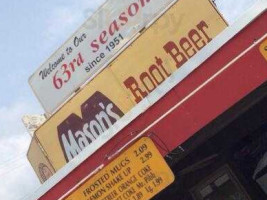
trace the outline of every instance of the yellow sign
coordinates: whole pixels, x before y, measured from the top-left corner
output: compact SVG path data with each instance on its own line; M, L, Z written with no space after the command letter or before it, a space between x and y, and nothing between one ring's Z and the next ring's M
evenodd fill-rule
M267 60L267 38L260 46L260 51L264 58Z
M150 93L174 72L178 69L196 54L221 32L228 26L209 0L180 0L174 5L135 41L132 43L131 47L127 48L114 62L111 67L114 74L122 85L127 91L131 97L132 101L138 103Z
M77 189L64 200L148 200L164 189L174 181L174 175L154 144L150 138L142 138L136 143L92 178L86 181Z
M55 172L53 168L42 150L41 150L40 146L37 141L36 138L33 137L27 154L27 157L32 167L39 179L41 183L43 183L52 176Z
M68 102L43 125L35 133L43 148L47 154L54 168L58 170L81 152L85 148L93 144L104 131L111 127L137 104L174 72L211 41L211 40L225 29L227 25L216 9L209 0L179 0L142 34L105 69L99 74Z
M135 105L130 99L125 91L121 87L116 79L112 74L108 68L107 68L88 85L71 100L61 109L36 131L36 135L41 144L48 156L55 169L58 170L80 153L86 147L93 144L98 137L112 126L126 113Z

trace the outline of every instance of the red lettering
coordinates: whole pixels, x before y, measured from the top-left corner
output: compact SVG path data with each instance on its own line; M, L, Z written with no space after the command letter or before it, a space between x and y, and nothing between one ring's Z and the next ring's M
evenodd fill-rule
M116 20L115 19L111 25L110 25L109 29L109 33L112 37L115 33L116 32L120 31L119 30L119 28Z
M151 0L137 0L139 1L131 4L130 4L128 8L118 16L118 19L114 20L110 25L108 30L101 32L101 33L97 38L97 39L91 42L92 51L95 53L100 49L100 45L103 44L107 43L109 39L109 36L113 36L115 33L119 31L120 27L120 26L124 26L128 23L129 19L129 17L134 17L139 11L142 6L142 8L145 7L149 2L150 4Z
M144 91L143 91L140 89L138 84L134 77L129 77L128 79L124 81L124 84L128 90L129 88L131 92L135 98L135 102L138 103L144 98L148 95L148 93Z
M151 93L156 87L155 83L153 81L147 72L143 72L140 76L140 79L143 84L148 92ZM149 85L152 85L152 88L149 88ZM146 80L150 81L148 82L144 81Z
M105 44L106 43L108 39L107 35L107 31L103 31L100 35L99 40L102 44Z
M143 8L146 4L147 3L151 2L149 1L151 0L140 0L141 5Z
M156 83L158 85L160 85L165 79L163 75L157 67L156 65L152 65L149 69L149 72ZM157 77L160 77L160 79L159 81ZM158 74L158 76L154 75L157 74Z
M77 63L79 67L81 65L84 63L84 60L80 52L78 55Z
M91 47L94 49L91 51L96 52L99 50L99 43L98 45L97 40L93 40L91 44Z
M136 15L138 13L139 9L139 5L137 3L133 3L129 6L128 11L129 15L132 17ZM134 12L133 9L132 8L134 8Z
M207 43L208 43L212 40L205 31L204 28L208 29L209 28L205 21L201 21L197 26L197 27L203 34L206 38L207 39Z
M120 22L121 21L120 25L122 26L126 25L128 21L128 17L127 17L125 12L121 13L121 15L119 17Z
M138 103L150 93L159 85L170 75L166 70L163 65L162 59L155 57L156 61L156 64L152 64L148 69L148 73L147 71L142 72L140 75L138 80L137 80L133 77L129 77L124 83L127 89L130 89L131 92L135 98L136 103ZM144 92L139 86L138 84L139 82L141 86L145 88ZM165 78L164 74L165 72L166 76Z
M184 54L182 53L173 41L169 41L168 43L164 45L164 49L168 55L169 53L173 59L176 63L176 67L179 68L188 60Z
M193 46L187 38L182 38L180 41L180 45L183 50L188 57L190 58L198 52L193 48ZM190 54L190 51L192 48L192 52Z
M193 43L195 47L196 47L198 51L202 49L206 44L206 42L202 39L201 35L197 32L198 31L194 29L190 31L188 35L190 39Z
M165 68L164 68L162 59L157 57L155 57L156 61L156 64L161 67L161 68L167 77L168 77L172 74L170 72L169 74Z

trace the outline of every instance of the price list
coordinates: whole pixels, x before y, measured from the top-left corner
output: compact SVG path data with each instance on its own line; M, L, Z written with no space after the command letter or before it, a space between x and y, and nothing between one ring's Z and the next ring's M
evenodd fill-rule
M146 200L150 199L164 189L174 181L174 176L171 170L158 150L151 139L144 137L137 142L93 177L82 183L67 197L63 200Z

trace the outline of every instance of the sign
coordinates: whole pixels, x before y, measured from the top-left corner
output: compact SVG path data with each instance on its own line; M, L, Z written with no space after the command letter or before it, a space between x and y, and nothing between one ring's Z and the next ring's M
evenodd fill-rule
M68 39L66 43L59 48L29 79L29 83L46 112L51 114L62 104L83 84L91 79L111 60L114 55L142 29L151 21L157 17L166 7L175 0L125 0L118 3L116 0L109 0L91 16L72 37Z
M142 138L125 152L93 177L83 183L66 198L63 200L74 200L76 199L83 200L146 200L150 199L173 182L174 180L174 175L150 138Z
M55 172L55 171L42 150L35 137L33 137L27 154L27 157L32 167L35 172L41 183L43 183L51 177Z
M264 40L262 44L260 46L260 51L264 58L267 60L267 39L265 40Z
M98 76L90 82L90 84L86 85L78 95L70 101L35 132L37 138L46 152L54 167L58 170L77 155L88 146L92 146L97 139L107 130L112 127L120 119L135 105L130 99L127 94L122 88L110 70L107 68Z
M174 73L172 79L168 79L148 96L147 100L153 102L159 101L149 108L141 109L145 105L146 101L141 102L125 116L120 121L116 126L116 130L119 129L119 133L111 131L107 134L103 134L102 140L97 141L93 147L87 149L74 160L65 166L53 176L49 182L41 187L30 197L26 200L41 200L62 199L75 190L75 185L85 179L99 167L111 152L115 152L122 148L127 143L131 142L134 137L142 135L148 135L158 142L159 145L164 144L165 148L160 148L161 154L164 156L185 141L210 122L253 90L267 80L267 73L266 62L259 50L259 45L264 40L260 40L267 32L267 21L266 0L260 1L241 18L214 39L197 55L181 67L181 69ZM181 81L180 77L181 73L192 73ZM255 37L259 41L255 45ZM136 120L131 120L138 115ZM98 147L99 148L97 151L93 151ZM142 115L138 112L142 110ZM249 52L248 49L254 49ZM99 147L105 144L101 149Z
M209 0L181 0L175 4L163 15L114 61L89 83L72 99L67 103L42 126L36 132L37 137L57 171L77 155L84 149L88 147L94 147L94 145L104 132L113 128L117 131L116 124L126 113L130 114L132 109L138 104L150 93L165 81L169 76L175 72L193 56L217 36L222 31L226 28L226 24Z

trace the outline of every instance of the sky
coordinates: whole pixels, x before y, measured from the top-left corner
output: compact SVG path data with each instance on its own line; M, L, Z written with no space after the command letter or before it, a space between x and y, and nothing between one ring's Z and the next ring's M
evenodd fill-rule
M31 139L21 121L22 116L26 114L43 114L43 110L32 92L28 83L28 79L35 70L75 32L79 27L105 0L5 0L0 0L0 75L0 90L2 95L0 97L0 199L19 200L33 193L40 186L39 182L26 158L26 154ZM246 10L254 4L257 0L216 0L218 8L230 25Z

